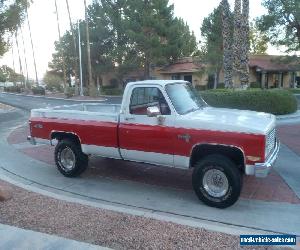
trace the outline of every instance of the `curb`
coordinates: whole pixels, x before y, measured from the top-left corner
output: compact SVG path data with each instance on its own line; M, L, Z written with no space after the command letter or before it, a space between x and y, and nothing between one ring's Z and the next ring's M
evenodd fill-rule
M2 93L11 95L20 96L30 97L37 98L41 98L57 100L71 101L78 102L102 102L107 101L107 99L103 99L101 100L97 99L87 100L80 100L64 98L55 97L51 97L36 95L32 95L20 94L5 92L0 92ZM99 96L105 98L105 97L109 98L110 97L122 97L120 96Z

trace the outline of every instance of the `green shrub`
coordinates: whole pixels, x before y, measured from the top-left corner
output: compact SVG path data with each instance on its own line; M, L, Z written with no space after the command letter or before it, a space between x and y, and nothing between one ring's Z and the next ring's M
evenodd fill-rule
M75 87L71 87L67 86L64 93L67 98L69 98L75 95Z
M287 90L294 94L300 94L300 88L292 88Z
M210 105L216 107L221 107L248 110L258 111L270 113L277 115L292 113L297 110L297 101L295 97L288 91L284 90L272 89L274 90L228 90L222 91L218 90L202 91L201 94L204 100Z
M256 89L261 88L261 84L257 82L251 82L250 84L250 88L258 88Z
M197 85L195 86L196 90L201 91L207 90L207 85Z
M19 86L7 86L9 87L4 87L4 91L7 92L17 93L21 93L22 91L21 87Z
M44 77L43 80L44 81L46 85L46 89L50 91L55 91L62 92L63 90L63 79L61 77L50 72L47 72Z
M45 95L45 89L44 88L40 86L35 86L37 87L32 87L32 89L31 89L33 94L36 95Z
M123 94L123 90L118 88L112 88L109 86L102 86L101 89L101 95L109 95L116 96L121 95Z

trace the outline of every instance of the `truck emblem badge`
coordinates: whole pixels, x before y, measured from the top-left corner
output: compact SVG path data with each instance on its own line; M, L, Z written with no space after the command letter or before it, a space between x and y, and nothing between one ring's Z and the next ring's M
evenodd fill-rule
M177 136L179 140L180 139L184 140L188 143L190 140L191 136L188 134L182 134L184 135L179 135Z

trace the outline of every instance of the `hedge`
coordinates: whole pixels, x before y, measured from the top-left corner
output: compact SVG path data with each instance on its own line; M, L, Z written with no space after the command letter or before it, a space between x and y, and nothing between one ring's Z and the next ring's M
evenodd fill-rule
M4 87L4 91L7 92L17 93L21 93L22 91L21 87L19 86L10 86L8 87Z
M37 87L32 87L32 89L31 89L33 94L36 95L45 95L45 89L44 88L40 86L35 86Z
M275 89L273 90L223 90L225 91L216 90L204 91L200 92L204 100L210 105L216 107L234 108L237 109L259 111L279 115L292 113L297 110L297 100L290 92L286 90L281 90Z

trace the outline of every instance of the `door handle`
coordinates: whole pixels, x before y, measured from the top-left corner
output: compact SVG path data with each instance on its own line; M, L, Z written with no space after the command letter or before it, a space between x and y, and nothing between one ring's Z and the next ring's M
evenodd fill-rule
M127 121L136 119L133 117L125 117L126 122Z

